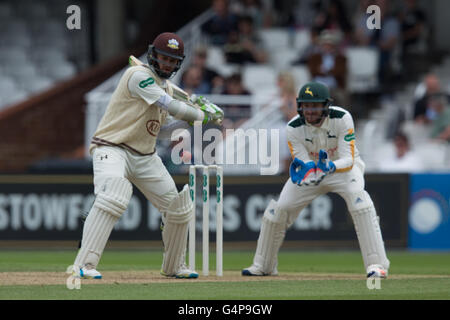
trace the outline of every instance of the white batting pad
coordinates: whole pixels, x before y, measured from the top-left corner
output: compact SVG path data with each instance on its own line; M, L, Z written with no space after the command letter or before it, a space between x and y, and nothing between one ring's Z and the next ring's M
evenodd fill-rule
M111 178L106 180L100 190L85 222L83 232L81 247L75 260L74 265L81 267L88 265L96 268L106 245L108 239L115 224L125 210L128 204L132 194L132 185L126 178Z
M164 246L164 255L163 260L162 271L167 275L174 275L178 270L183 262L185 252L187 243L188 227L188 223L179 224L167 221L164 225L162 235Z
M162 235L164 246L164 253L162 271L167 275L174 275L185 261L185 252L187 244L188 225L193 216L193 204L189 192L189 188L186 184L183 189L171 203L166 214L164 214L164 227Z
M257 244L257 247L253 263L257 267L262 270L263 273L270 274L276 273L277 261L277 255L285 236L287 227L287 213L277 208L277 203L275 200L271 200L263 215L261 229Z
M372 201L371 200L369 195L365 191L353 201L357 201L361 198L362 202L369 206L363 206L358 208L357 204L354 209L350 211L354 224L361 251L365 268L366 269L371 265L380 265L387 270L388 270L390 263L387 258L379 224L379 219Z

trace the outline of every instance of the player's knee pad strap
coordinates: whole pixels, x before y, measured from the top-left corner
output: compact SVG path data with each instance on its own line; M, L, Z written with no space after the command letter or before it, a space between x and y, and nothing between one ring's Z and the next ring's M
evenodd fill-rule
M174 199L170 204L167 210L166 219L166 223L184 224L189 222L192 218L194 205L190 196L189 189L188 185L185 185L183 189Z
M108 213L117 217L120 217L126 209L131 198L132 194L132 185L127 179L118 177L113 177L106 180L97 195L93 206Z

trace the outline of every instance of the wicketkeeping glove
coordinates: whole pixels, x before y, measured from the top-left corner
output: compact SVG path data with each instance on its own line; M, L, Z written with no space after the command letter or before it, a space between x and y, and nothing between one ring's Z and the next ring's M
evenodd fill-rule
M316 164L312 161L305 163L301 160L295 157L290 166L290 173L291 181L295 184L302 186L314 185L317 183L316 172Z
M322 149L319 152L319 158L316 167L316 172L317 180L316 184L319 184L327 175L335 172L336 168L335 164L330 160L329 161L327 152Z
M190 96L190 101L196 105L205 113L205 117L203 121L204 125L205 124L211 121L216 123L221 124L222 121L224 117L224 113L222 109L216 105L212 103L204 97L202 96L196 96L195 94Z

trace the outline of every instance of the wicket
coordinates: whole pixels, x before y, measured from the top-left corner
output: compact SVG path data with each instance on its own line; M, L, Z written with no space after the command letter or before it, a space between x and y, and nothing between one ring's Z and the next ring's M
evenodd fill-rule
M217 199L216 204L216 276L223 276L223 168L216 165L191 165L189 169L189 185L191 198L194 204L194 211L193 218L189 224L189 268L195 270L196 223L196 169L198 168L202 169L203 182L202 187L202 212L203 216L202 227L202 272L204 276L209 276L209 213L210 209L209 194L209 169L216 170L216 195Z

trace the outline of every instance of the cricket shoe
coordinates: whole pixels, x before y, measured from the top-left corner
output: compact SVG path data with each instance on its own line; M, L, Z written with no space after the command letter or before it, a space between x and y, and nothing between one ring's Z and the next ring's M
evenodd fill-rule
M102 279L102 276L100 272L99 272L95 269L88 269L85 267L78 269L78 273L74 268L72 275L75 277L78 277L82 279Z
M367 278L379 278L386 279L388 275L388 272L382 266L378 265L370 265L367 269Z
M189 269L185 264L183 264L178 271L174 274L173 275L167 274L162 270L161 269L160 274L167 277L171 277L179 279L194 279L199 277L198 273L194 271Z
M270 273L265 273L259 268L254 265L242 270L242 275L245 276L274 276L278 275L278 272L276 268Z

